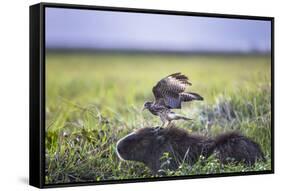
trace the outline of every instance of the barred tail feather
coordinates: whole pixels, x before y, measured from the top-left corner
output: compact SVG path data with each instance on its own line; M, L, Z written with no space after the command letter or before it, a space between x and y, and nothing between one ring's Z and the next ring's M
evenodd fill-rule
M197 93L189 92L183 92L185 93L181 93L180 96L181 101L185 101L186 102L196 100L200 100L200 101L204 100L204 98L198 94Z
M180 119L188 121L186 120L193 120L182 115L174 113L170 113L169 115L168 113L168 117L173 120L180 120Z
M181 115L179 115L178 114L177 119L187 120L185 121L191 120L193 119L191 119Z

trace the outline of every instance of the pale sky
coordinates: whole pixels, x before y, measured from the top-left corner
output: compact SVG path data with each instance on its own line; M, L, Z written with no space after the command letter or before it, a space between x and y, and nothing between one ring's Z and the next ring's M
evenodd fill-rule
M270 51L271 44L271 25L270 21L219 18L184 16L120 12L87 10L59 8L46 8L46 44L47 48L73 48L77 49L82 48L109 49L157 50L158 51L201 51L246 52L254 50L263 51Z

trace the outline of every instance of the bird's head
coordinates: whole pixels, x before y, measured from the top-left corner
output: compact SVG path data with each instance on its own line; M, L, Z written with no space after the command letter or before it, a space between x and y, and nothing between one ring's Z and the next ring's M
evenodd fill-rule
M144 103L142 111L143 110L150 108L153 103L154 102L148 101Z

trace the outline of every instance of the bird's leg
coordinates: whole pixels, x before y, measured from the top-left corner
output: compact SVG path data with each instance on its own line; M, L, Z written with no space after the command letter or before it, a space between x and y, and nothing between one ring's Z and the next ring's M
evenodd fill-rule
M169 119L167 126L168 128L170 126L171 122Z
M166 121L164 117L165 116L160 115L160 120L161 118L162 123L160 127L161 128L165 125L165 121Z
M161 128L165 126L166 121L165 120L161 118L162 124L160 127Z

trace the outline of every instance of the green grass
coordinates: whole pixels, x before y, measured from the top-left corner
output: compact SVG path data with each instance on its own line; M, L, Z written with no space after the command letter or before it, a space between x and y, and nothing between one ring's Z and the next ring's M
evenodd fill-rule
M192 122L177 122L177 126L184 128L191 132L203 134L209 136L214 136L222 132L237 130L259 143L268 161L258 163L252 167L246 167L241 164L237 165L220 165L214 157L210 157L204 164L200 161L191 167L183 163L177 171L166 171L168 176L181 175L207 174L248 171L271 170L271 105L270 56L190 56L130 55L80 54L48 54L46 62L46 142L46 183L58 183L126 179L152 177L151 171L141 163L129 161L120 161L116 155L115 150L117 140L136 129L148 126L155 126L161 123L159 119L146 112L140 112L145 100L153 100L152 88L158 80L167 75L179 71L187 75L193 84L189 89L200 94L206 99L202 102L186 103L180 112L194 119Z

